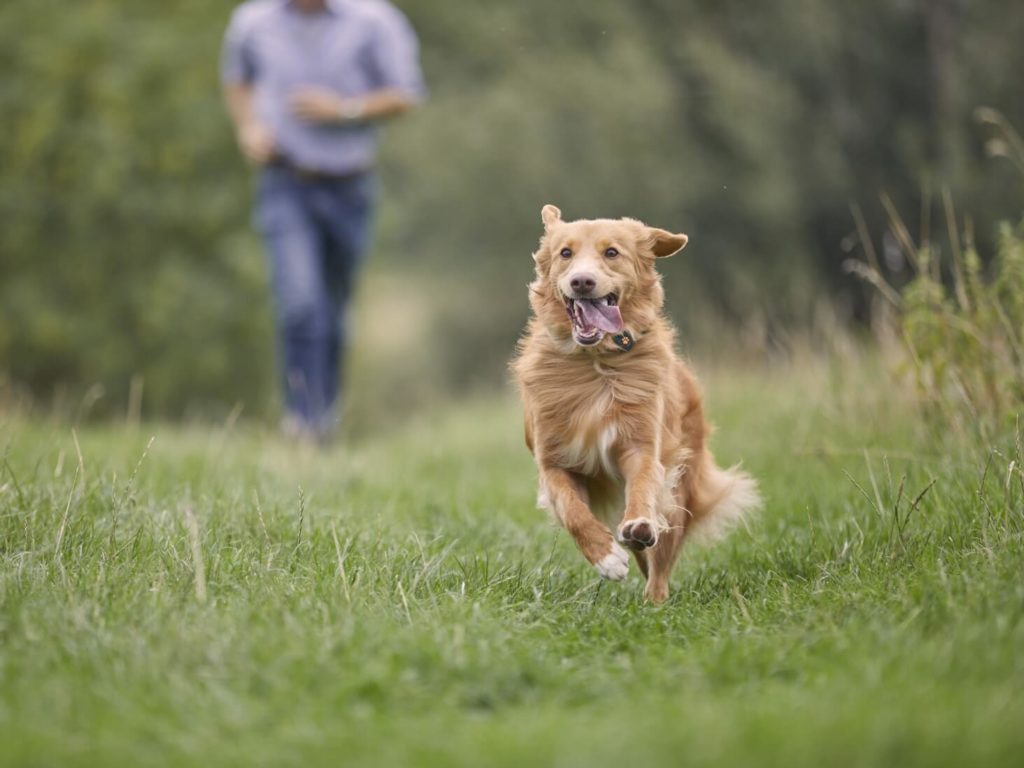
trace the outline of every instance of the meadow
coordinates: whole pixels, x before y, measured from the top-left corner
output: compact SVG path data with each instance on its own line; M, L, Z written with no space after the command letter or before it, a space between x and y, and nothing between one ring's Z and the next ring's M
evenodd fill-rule
M923 425L912 401L873 356L854 355L793 365L703 370L719 459L743 464L760 479L767 504L762 514L719 546L687 549L673 578L673 597L661 608L643 604L638 573L622 584L603 583L535 503L535 477L512 396L472 398L319 452L290 444L258 425L72 424L13 407L0 414L0 765L719 765L852 766L1019 765L1024 749L1024 455L1012 435L992 446Z

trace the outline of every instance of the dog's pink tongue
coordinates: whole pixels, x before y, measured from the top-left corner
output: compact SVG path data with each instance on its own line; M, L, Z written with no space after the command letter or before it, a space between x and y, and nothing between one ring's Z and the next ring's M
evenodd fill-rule
M609 333L617 333L622 330L623 326L622 318L618 306L609 305L604 301L593 302L588 300L582 300L578 302L584 317L586 324L592 326Z

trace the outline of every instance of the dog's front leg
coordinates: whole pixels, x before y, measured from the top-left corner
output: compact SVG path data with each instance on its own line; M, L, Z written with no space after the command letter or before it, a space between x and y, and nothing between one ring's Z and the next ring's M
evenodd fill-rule
M620 455L619 464L626 482L626 509L616 538L631 549L638 550L654 547L658 540L661 517L657 506L664 490L665 471L656 454L654 446L634 446Z
M628 553L617 543L609 530L595 518L589 507L586 489L580 476L559 467L542 467L540 473L549 501L556 516L572 536L579 550L603 578L619 581L625 578L628 572Z

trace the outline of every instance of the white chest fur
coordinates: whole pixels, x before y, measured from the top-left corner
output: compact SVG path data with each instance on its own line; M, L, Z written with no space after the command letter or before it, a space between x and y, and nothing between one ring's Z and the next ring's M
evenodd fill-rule
M561 437L558 449L560 462L563 466L586 475L596 475L601 473L618 478L620 474L614 451L619 435L619 427L615 420L611 393L605 392L584 406L578 406L572 420L574 427Z

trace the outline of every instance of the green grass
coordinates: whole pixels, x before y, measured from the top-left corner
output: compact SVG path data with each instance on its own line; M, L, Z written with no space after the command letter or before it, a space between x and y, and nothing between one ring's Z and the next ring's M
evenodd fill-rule
M426 415L413 424L319 454L294 448L250 425L233 430L158 425L81 427L81 462L70 427L9 413L0 417L0 748L3 765L579 765L1018 765L1024 750L1024 507L1018 451L1011 443L976 452L922 436L908 407L877 372L813 366L801 370L719 371L707 380L720 460L741 460L762 482L768 508L752 526L712 549L688 549L675 573L672 599L657 609L643 603L637 574L621 585L602 583L534 503L535 473L522 442L517 406L509 400L475 401Z

